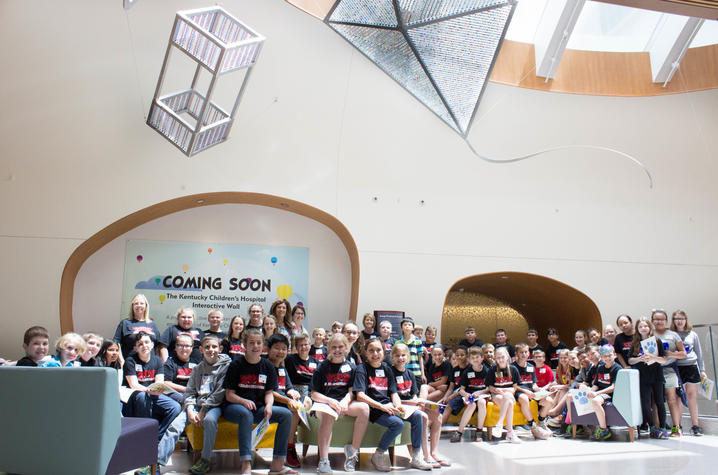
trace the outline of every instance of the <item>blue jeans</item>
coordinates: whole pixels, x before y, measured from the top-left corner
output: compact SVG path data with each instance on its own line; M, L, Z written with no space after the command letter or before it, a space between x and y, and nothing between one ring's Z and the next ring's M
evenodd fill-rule
M134 391L127 402L123 404L122 411L123 416L128 417L144 417L153 418L159 421L158 441L162 439L165 433L174 419L181 413L181 406L174 400L163 394L156 396L151 395L145 392Z
M381 451L386 451L394 440L402 433L404 426L404 420L396 416L383 413L374 422L382 426L387 427L387 429L380 440L377 448ZM423 427L422 416L417 410L407 419L411 425L411 438L412 448L415 450L421 447Z
M158 462L162 465L166 465L173 451L182 432L188 424L187 415L186 411L182 411L180 415L173 421L160 441L158 449ZM204 442L201 457L209 460L211 456L214 446L218 429L217 419L221 416L222 412L218 406L210 409L205 415L202 426L204 430L204 434L203 438Z
M239 425L238 432L238 439L240 460L251 460L251 437L252 425L260 422L264 417L264 406L257 406L256 411L251 411L241 404L230 404L224 408L223 414L226 420ZM278 424L274 441L273 458L284 460L286 457L287 446L292 418L292 414L290 410L284 407L272 405L272 415L269 422Z

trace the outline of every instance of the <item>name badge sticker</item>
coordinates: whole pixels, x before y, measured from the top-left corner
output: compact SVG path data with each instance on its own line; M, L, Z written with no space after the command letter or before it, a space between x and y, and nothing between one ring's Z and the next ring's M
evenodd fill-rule
M135 371L138 372L142 372L143 370L143 369L142 365L136 364L135 367Z
M527 366L526 371L529 373L533 373L534 371L534 367L530 366Z
M309 362L308 367L314 369L318 366L317 365L316 362Z
M475 372L469 372L467 375L468 378L474 378L475 376Z
M259 374L258 377L258 381L261 383L266 383L267 381L267 375L263 374Z
M341 366L340 371L343 373L349 372L351 370L351 366L347 364L345 364Z
M403 376L397 376L396 379L397 384L401 384L405 381L404 380Z
M375 372L376 376L379 377L385 377L385 373L383 369L377 369Z
M285 376L285 369L283 368L279 368L278 371L278 375L281 376Z

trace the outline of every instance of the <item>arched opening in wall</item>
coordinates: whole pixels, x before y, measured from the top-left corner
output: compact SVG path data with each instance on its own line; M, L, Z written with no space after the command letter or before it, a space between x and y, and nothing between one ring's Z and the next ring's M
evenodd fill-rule
M328 282L341 287L330 304L334 306L332 314L346 314L349 319L355 319L358 299L359 269L358 251L351 234L339 220L325 212L306 204L281 197L257 193L231 192L218 192L186 196L155 204L124 217L101 230L81 244L68 259L63 273L60 290L60 326L63 333L68 331L93 332L110 335L117 323L130 310L121 305L122 274L126 240L131 239L146 239L160 241L219 242L241 244L291 245L310 248L309 280L321 289ZM150 313L154 319L153 309L169 307L169 302L153 302ZM279 236L275 229L295 229L296 233L284 233ZM329 312L317 311L316 316Z
M494 342L496 328L506 329L509 343L514 344L525 341L526 331L531 327L539 332L539 343L546 347L546 330L552 327L558 329L562 342L574 347L573 336L577 329L601 328L601 317L598 308L590 298L578 290L559 281L539 275L515 272L498 272L470 276L457 281L447 293L442 314L441 331L441 343L455 345L464 337L464 329L470 325L476 329L478 338L486 342Z

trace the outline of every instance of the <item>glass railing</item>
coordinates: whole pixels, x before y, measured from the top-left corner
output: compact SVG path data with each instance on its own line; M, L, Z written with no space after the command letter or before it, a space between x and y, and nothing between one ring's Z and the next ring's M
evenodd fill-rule
M703 358L705 365L705 371L708 378L716 382L716 369L718 365L718 360L715 355L718 350L718 324L713 324L693 324L693 330L700 336L701 349ZM701 416L718 416L718 405L716 401L717 395L718 385L715 386L710 401L699 394L697 398L699 412ZM687 408L683 407L684 413L688 413Z

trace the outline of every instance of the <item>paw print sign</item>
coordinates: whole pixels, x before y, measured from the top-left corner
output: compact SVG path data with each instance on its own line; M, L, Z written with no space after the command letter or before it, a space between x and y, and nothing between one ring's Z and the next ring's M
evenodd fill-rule
M645 343L644 351L649 354L656 355L657 355L657 347L655 342L653 341L649 341Z
M577 415L581 416L595 411L587 395L588 391L583 389L576 389L572 391L572 402L575 407Z
M574 400L580 404L586 404L588 403L587 392L585 391L578 391L574 396Z

